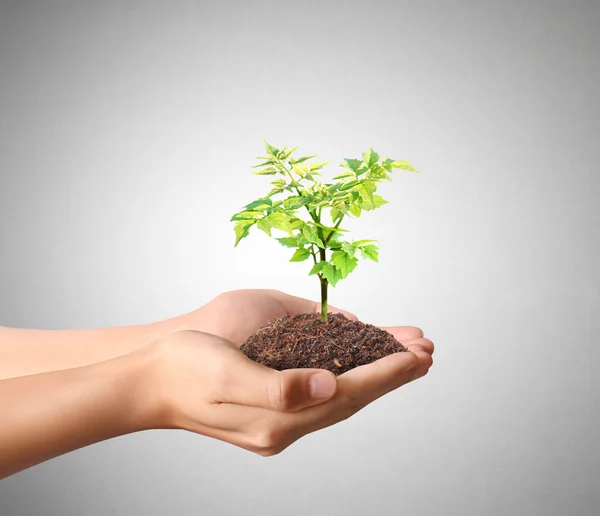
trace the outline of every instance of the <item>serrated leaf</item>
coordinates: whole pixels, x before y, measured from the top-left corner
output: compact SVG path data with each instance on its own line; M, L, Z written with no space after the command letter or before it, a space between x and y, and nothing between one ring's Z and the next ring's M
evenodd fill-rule
M290 220L292 229L295 230L303 228L306 224L302 219L295 218L291 218Z
M355 177L355 173L351 172L346 172L333 177L334 180L343 179L350 177Z
M376 240L371 240L365 239L363 240L353 241L352 244L353 245L357 247L362 247L368 244L373 243L378 241Z
M234 227L235 235L236 235L236 239L234 247L236 247L242 239L249 235L249 228L256 222L253 220L241 220L236 223Z
M312 155L314 156L304 156L290 160L289 159L289 163L290 165L302 163L306 161L316 157L316 155Z
M354 159L350 159L344 158L345 163L342 166L353 172L357 172L363 163L362 160Z
M401 160L394 161L388 164L393 168L396 168L414 172L419 172L411 166L407 161Z
M276 162L272 160L267 160L260 164L256 165L250 168L259 168L263 167L270 166L274 165Z
M294 248L298 247L298 242L296 238L294 237L285 237L281 238L276 238L277 241L282 245L289 248Z
M250 211L270 207L273 205L273 201L269 198L261 198L245 206L246 211Z
M262 230L269 236L271 236L271 229L272 227L267 216L266 218L258 219L257 222L257 227Z
M258 175L274 175L280 172L277 168L271 167L270 167L260 170L254 171L253 174Z
M292 231L292 225L290 220L288 216L280 211L272 213L268 216L268 221L270 225L274 228L279 229L286 232L291 236L293 236Z
M304 248L301 248L296 250L296 251L290 260L292 262L298 262L303 261L307 259L311 256L311 254L309 250Z
M370 179L375 179L379 180L384 179L391 180L390 176L386 172L385 168L377 164L374 164L371 168L368 177Z
M379 250L376 245L365 245L367 246L360 247L361 253L364 258L368 258L376 262L378 262L378 258Z
M376 194L373 194L371 200L367 202L361 204L362 209L369 211L376 209L388 203L388 201L387 201L380 196Z
M323 261L319 262L314 265L309 273L309 275L319 274L322 270L324 266L329 262L326 261Z
M321 248L326 248L322 241L313 227L305 225L302 229L302 233L307 242L315 244Z
M321 271L322 276L334 287L337 283L340 278L341 280L341 273L337 272L334 266L328 262L326 262Z
M234 215L230 220L231 221L246 220L256 219L260 218L265 214L261 211L257 212L255 211L244 211Z
M277 158L280 151L280 150L272 146L265 141L265 147L267 151L267 153L276 158Z
M340 190L344 191L352 188L357 185L359 181L355 179L351 179L351 180L344 181L340 186Z
M344 242L341 248L342 250L343 251L351 257L354 257L357 248L355 244L353 243L348 242Z
M356 217L360 217L362 210L362 208L357 204L351 204L349 208L350 213Z
M291 149L287 149L285 148L279 153L278 158L279 160L284 161L292 154L296 151L298 147L294 147Z
M291 196L283 201L283 205L288 209L296 209L300 208L304 206L310 202L310 197L295 196Z
M329 161L323 161L325 162L313 163L315 164L310 164L310 172L312 173L316 173L316 171L321 169L329 163Z
M305 175L308 174L309 170L307 166L303 164L294 164L293 163L292 168L297 175L301 177L307 176Z
M345 279L356 267L358 263L357 259L349 255L345 251L341 250L340 251L336 251L332 254L331 261L335 266L341 273L341 279Z
M369 168L370 168L379 160L379 156L372 148L362 154L364 161L365 165Z

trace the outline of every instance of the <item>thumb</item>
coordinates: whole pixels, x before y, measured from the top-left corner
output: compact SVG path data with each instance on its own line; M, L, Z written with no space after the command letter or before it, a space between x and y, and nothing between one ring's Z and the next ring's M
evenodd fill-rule
M244 360L236 372L234 382L228 382L227 397L229 402L281 411L295 411L324 402L333 396L337 388L337 380L334 374L329 371L320 369L293 369L278 371L254 362L243 355Z

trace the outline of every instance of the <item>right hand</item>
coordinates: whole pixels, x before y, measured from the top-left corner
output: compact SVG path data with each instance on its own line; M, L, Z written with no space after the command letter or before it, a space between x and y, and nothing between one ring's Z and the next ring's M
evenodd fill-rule
M248 359L235 344L211 334L188 330L175 333L139 352L151 353L150 385L144 390L159 402L152 404L151 417L146 426L153 428L179 428L222 440L264 456L276 455L302 436L346 419L379 397L426 374L432 363L433 343L414 334L421 331L415 328L385 328L406 344L410 351L390 355L368 365L358 367L336 378L331 372L320 369L295 369L276 371ZM311 390L312 378L318 378L316 390Z

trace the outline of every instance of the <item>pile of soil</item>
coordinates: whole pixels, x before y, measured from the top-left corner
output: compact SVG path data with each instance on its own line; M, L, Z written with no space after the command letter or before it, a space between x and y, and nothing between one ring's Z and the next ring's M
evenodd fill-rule
M356 367L367 364L393 353L406 351L408 350L389 333L372 325L348 319L344 315L329 313L327 322L322 322L319 314L303 314L275 319L264 325L243 344L240 349L246 356L255 361L277 370L296 368L318 368L327 369L335 374L339 375Z

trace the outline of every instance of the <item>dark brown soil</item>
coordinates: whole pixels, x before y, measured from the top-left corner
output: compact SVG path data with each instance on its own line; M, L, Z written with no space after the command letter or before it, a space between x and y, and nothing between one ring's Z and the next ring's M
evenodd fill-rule
M275 319L263 326L241 346L241 351L251 359L272 368L279 370L295 368L320 368L327 369L338 375L361 365L365 365L390 354L407 350L393 335L372 325L350 320L343 315L330 313L327 322L322 322L319 315L311 314L303 314Z

